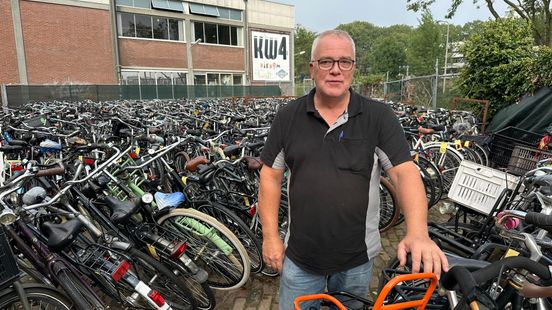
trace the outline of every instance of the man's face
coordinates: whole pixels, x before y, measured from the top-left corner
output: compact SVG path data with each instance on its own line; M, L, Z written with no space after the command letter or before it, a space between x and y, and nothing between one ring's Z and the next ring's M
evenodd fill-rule
M354 64L352 69L347 71L341 69L337 62L328 70L321 69L316 61L323 59L339 60L344 59L354 60L355 56L350 42L345 38L330 35L320 39L313 54L313 62L310 63L310 70L311 78L316 82L316 91L324 96L333 97L340 97L347 93L352 83L354 68Z

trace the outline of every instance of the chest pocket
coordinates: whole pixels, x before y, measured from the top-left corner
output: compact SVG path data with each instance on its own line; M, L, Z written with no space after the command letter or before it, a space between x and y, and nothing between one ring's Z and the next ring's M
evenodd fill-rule
M333 142L333 159L336 164L337 168L355 173L370 173L370 163L373 158L373 151L370 152L371 147L369 139L363 138L343 138L340 140Z

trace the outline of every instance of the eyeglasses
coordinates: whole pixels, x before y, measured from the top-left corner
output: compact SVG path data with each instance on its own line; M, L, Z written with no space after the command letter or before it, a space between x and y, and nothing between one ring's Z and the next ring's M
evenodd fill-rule
M355 62L354 60L345 58L343 59L336 60L329 58L322 58L324 59L315 60L310 62L316 62L321 70L331 70L333 67L335 63L337 63L340 70L344 71L348 71L352 69Z

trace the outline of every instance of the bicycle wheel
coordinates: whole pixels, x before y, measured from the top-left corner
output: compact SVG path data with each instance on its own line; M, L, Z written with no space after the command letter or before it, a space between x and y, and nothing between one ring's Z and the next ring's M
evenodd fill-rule
M396 203L394 186L393 188L392 184L388 180L383 177L380 177L380 212L379 229L380 233L384 232L393 227L395 223L398 219L400 214L400 209L397 203Z
M443 193L443 180L442 175L437 166L431 161L423 157L418 156L416 162L420 168L426 171L429 176L435 192L435 203L441 200Z
M92 292L88 290L90 288L85 286L80 282L80 278L68 269L61 267L59 271L56 275L58 281L60 286L64 290L66 294L73 302L73 306L77 309L100 309L104 307L103 302L99 298L99 297Z
M218 203L211 203L209 204L203 204L194 208L199 211L207 214L215 218L222 223L234 233L238 238L247 250L251 265L251 272L256 273L260 272L264 266L262 255L262 248L260 240L255 235L244 221L236 214L231 210Z
M157 219L158 224L176 233L180 233L186 241L188 245L187 252L196 264L207 271L209 275L207 282L209 286L216 289L225 290L235 289L243 286L249 277L250 273L250 263L247 251L238 238L226 227L214 218L208 215L193 209L175 209Z
M127 253L131 259L131 264L134 268L131 270L137 273L137 277L151 288L159 292L172 309L197 309L196 302L192 295L184 280L176 275L162 263L145 253L133 248L129 248ZM214 300L211 308L214 308Z
M28 283L21 285L29 303L31 310L45 309L60 310L67 310L72 309L72 302L68 299L59 291L51 287L44 285L32 283ZM4 290L2 295L0 297L0 309L7 310L23 309L19 295L12 287L8 290Z
M435 163L442 175L443 179L443 193L448 193L451 186L454 178L458 169L463 158L461 154L453 150L449 147L445 148L443 153L443 148L438 144L433 144L426 146L423 151L423 156Z

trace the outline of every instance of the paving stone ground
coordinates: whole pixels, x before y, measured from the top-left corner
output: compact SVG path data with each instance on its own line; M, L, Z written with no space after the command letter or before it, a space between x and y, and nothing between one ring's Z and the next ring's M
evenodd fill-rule
M278 310L278 290L279 277L272 278L260 275L253 274L248 281L242 288L231 291L215 291L217 300L217 309L224 310ZM377 289L379 274L382 268L386 266L389 261L396 256L396 249L398 242L405 236L405 224L403 223L386 232L381 235L382 243L382 251L375 261L374 266L373 275L370 287L371 294ZM448 218L440 214L437 206L430 210L429 215L429 220L437 222L442 222Z

